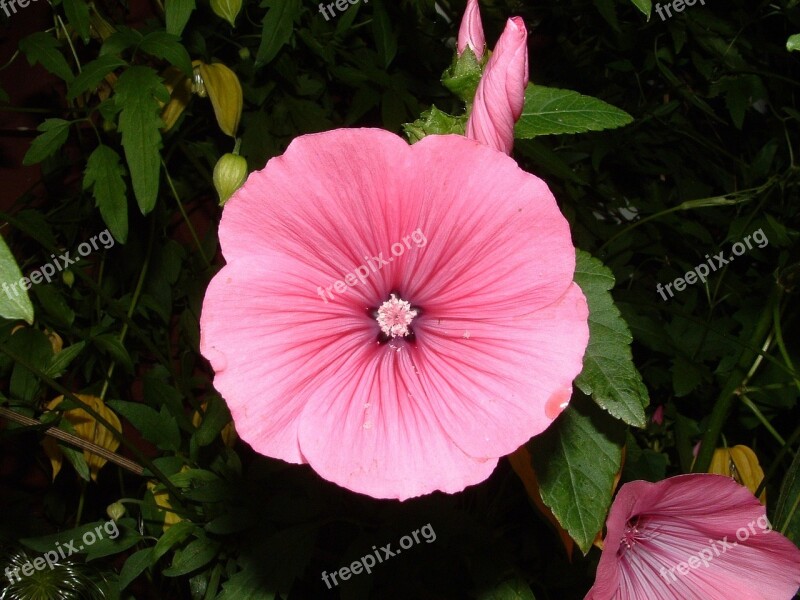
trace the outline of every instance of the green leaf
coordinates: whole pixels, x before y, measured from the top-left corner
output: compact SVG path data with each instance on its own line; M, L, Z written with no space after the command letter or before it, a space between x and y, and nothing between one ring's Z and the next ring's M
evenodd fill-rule
M43 332L31 327L26 327L18 330L5 341L6 347L25 358L30 365L42 371L46 369L52 359L53 349L50 340ZM36 401L40 386L40 381L35 373L17 362L13 368L9 384L9 389L11 396L26 404L30 404Z
M622 446L625 438L625 429L622 423L611 417L581 394L575 394L569 406L545 432L533 438L528 444L540 485L541 498L586 555L603 525L612 499L615 477L621 467Z
M33 550L40 553L55 549L57 544L61 545L67 543L73 542L76 550L82 551L86 548L79 548L84 542L83 537L89 532L94 532L97 537L96 528L100 527L100 531L106 536L104 529L103 531L104 521L94 521L96 522L87 523L76 528L62 531L57 533L39 537L21 539L20 543Z
M651 0L631 0L635 7L639 10L646 16L649 22L652 10L652 4Z
M79 476L86 482L90 481L90 469L84 455L82 450L77 450L65 443L59 443L59 446L62 453L73 467ZM69 433L75 434L71 427ZM64 422L61 427L68 424Z
M786 43L786 47L788 51L796 51L800 50L800 34L794 34L788 38Z
M193 70L190 57L186 49L180 42L179 36L162 31L155 31L144 36L138 46L140 50L158 58L166 60L184 72L187 76L191 76Z
M613 274L601 262L585 252L578 250L575 277L575 281L581 288L588 302L590 339L584 358L584 369L575 381L578 388L590 395L598 404L612 415L634 426L644 427L646 423L644 408L649 404L648 392L637 369L633 364L630 346L632 338L628 327L614 303L609 290L613 288L615 282Z
M162 572L166 577L175 577L184 575L201 568L209 563L217 554L219 550L219 544L212 541L207 538L203 537L193 541L185 548L176 552L171 566Z
M166 32L180 37L192 13L196 7L195 0L166 0L165 4L166 22Z
M484 591L478 595L478 600L536 600L534 595L530 588L524 579L518 576L502 583L493 589Z
M114 55L108 54L100 57L84 65L80 74L72 81L68 87L67 94L67 99L73 99L82 93L95 89L106 76L114 70L127 64L124 60Z
M126 185L123 178L125 171L121 164L119 155L111 148L101 144L92 153L89 157L84 176L83 189L93 188L93 194L102 217L115 239L122 243L126 243L128 232L128 215L126 191Z
M624 126L632 122L633 118L625 112L598 99L572 91L529 84L526 90L522 115L516 126L515 138L531 138L542 135L582 133L588 131L596 131Z
M167 529L152 549L153 555L152 560L154 564L173 547L187 539L190 535L198 529L196 525L186 521L179 521Z
M232 419L226 404L219 396L213 395L209 399L201 424L194 435L195 440L199 447L207 446L215 440L221 431Z
M258 562L253 560L249 560L242 570L234 574L228 581L223 584L223 591L215 600L275 600L275 592L267 589L264 584L264 579L262 571L259 567Z
M63 0L64 11L69 22L75 29L81 37L84 43L88 43L90 39L90 27L89 8L84 0Z
M81 341L64 348L59 352L53 356L49 362L48 366L44 371L46 375L52 378L58 378L64 373L71 362L78 356L85 346L85 342Z
M70 122L62 119L47 119L36 129L43 133L35 138L23 159L23 165L31 165L40 162L60 149L67 140L69 132Z
M127 350L116 335L108 334L101 334L91 339L95 345L106 352L111 355L114 360L118 362L129 372L133 372L133 363Z
M800 453L796 453L792 463L782 483L780 494L774 513L774 527L781 532L796 545L800 546Z
M397 37L391 26L391 21L382 0L373 0L374 4L372 26L373 37L375 38L376 46L380 60L384 68L388 68L395 56L397 51Z
M264 0L261 5L269 9L262 22L262 28L261 41L256 54L255 66L259 67L272 61L284 45L288 43L292 35L294 20L299 16L302 6L300 0Z
M160 413L154 409L142 403L113 400L107 403L113 410L124 417L141 433L143 437L163 450L179 450L181 439L179 430L176 422L163 405Z
M149 67L135 66L125 71L117 80L115 102L121 110L118 127L122 135L122 141L135 195L141 212L145 215L153 209L158 196L162 139L160 129L162 123L158 101L168 102L169 94L155 71Z
M34 312L27 290L19 284L23 278L20 268L2 236L0 234L0 287L2 291L0 295L0 317L13 320L22 319L29 324L33 324Z
M133 519L127 518L124 521L128 524L123 526L123 520L117 522L110 520L105 522L102 530L98 531L94 529L98 539L93 543L86 547L88 551L86 558L86 562L109 556L122 553L142 541L142 537L135 527L136 523Z
M153 556L153 551L151 547L137 551L128 558L120 571L119 580L119 589L123 590L144 572L144 570L154 563Z
M58 40L53 36L44 32L37 32L23 39L19 43L19 48L26 56L30 65L41 64L45 69L59 77L66 82L70 82L74 79L74 75L60 50L61 46Z

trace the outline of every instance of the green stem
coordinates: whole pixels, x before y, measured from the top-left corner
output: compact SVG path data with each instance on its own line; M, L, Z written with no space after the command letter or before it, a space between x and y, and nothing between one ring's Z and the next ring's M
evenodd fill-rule
M75 523L74 527L78 527L80 524L85 501L86 485L86 481L81 479L81 491L80 495L76 514Z
M736 366L728 378L728 382L716 399L706 430L703 436L699 452L692 471L702 473L707 472L721 431L740 389L747 382L754 372L754 368L761 362L762 353L745 350L741 353ZM761 348L769 333L772 323L774 304L779 301L780 289L775 286L772 291L759 320L750 338L750 345L756 348Z
M743 404L748 407L767 430L779 443L782 447L786 444L785 440L780 435L772 426L755 404L752 402L746 394L741 394L740 397Z
M767 471L765 476L754 495L758 497L765 488L768 482L777 472L781 465L784 456L789 453L791 448L798 439L800 439L800 426L798 426L789 438L787 442L778 453Z
M209 268L211 265L205 254L199 239L193 226L188 217L172 180L167 169L166 163L162 160L162 164L167 181L174 198L185 222L196 245L206 267Z
M131 319L144 285L145 279L148 269L151 256L154 237L154 225L155 221L151 220L151 226L146 255L140 273L127 313L128 320L124 322L119 335L120 344L123 344L125 338L129 327L128 323ZM100 395L101 400L105 400L105 395L109 386L111 378L115 369L116 361L114 360L110 365Z

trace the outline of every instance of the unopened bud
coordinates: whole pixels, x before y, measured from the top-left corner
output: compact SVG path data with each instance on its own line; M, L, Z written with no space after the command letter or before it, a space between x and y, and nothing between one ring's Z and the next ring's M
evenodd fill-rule
M220 199L220 206L224 205L227 201L245 181L248 175L246 160L241 156L236 154L228 153L221 157L215 166L213 173L213 182Z
M110 519L116 522L118 520L126 513L126 508L122 503L118 501L111 504L107 507L106 512Z
M235 20L242 7L242 0L210 0L210 6L215 14L229 22L232 27L235 27Z
M71 288L74 283L75 279L74 273L70 270L66 270L62 272L62 280L67 286Z

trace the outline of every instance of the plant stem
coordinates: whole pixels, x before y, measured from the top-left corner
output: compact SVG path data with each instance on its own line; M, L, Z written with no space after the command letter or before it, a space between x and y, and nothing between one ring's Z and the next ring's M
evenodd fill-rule
M751 377L762 360L762 352L755 352L751 350L743 350L735 367L728 378L728 382L715 401L706 430L703 436L699 452L692 471L702 473L707 472L722 428L733 405L734 400L742 388ZM755 348L761 348L769 333L772 323L774 304L779 301L780 293L780 288L774 286L750 339L750 345Z
M184 220L196 245L206 267L209 268L211 265L205 254L195 230L186 213L176 189L167 169L166 163L162 160L162 164L168 184Z

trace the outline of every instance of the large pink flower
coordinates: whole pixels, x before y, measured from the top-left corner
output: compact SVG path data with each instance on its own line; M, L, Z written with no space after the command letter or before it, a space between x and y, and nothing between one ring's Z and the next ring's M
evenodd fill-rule
M485 37L479 7L478 0L468 0L466 9L460 25L457 43L457 52L459 56L469 47L474 53L479 61L482 59L486 46Z
M572 379L580 372L588 335L586 301L572 279L576 259L568 227L544 181L523 171L507 156L460 136L429 136L411 147L397 135L374 129L349 129L298 137L286 151L250 178L226 205L218 232L227 264L210 283L203 305L201 349L215 371L215 385L229 405L239 435L258 452L294 463L308 463L323 477L349 489L379 497L404 499L438 490L455 492L488 478L498 460L547 427L570 400Z
M636 481L623 486L616 497L607 521L607 532L594 586L585 600L788 600L794 596L800 585L800 551L788 539L771 529L764 507L747 489L728 477L705 474L695 474L675 477L655 483Z
M521 115L524 103L525 90L529 80L528 66L527 33L523 19L519 17L514 17L509 20L487 64L477 89L471 113L466 128L466 136L510 155L513 146L514 134L514 125Z

